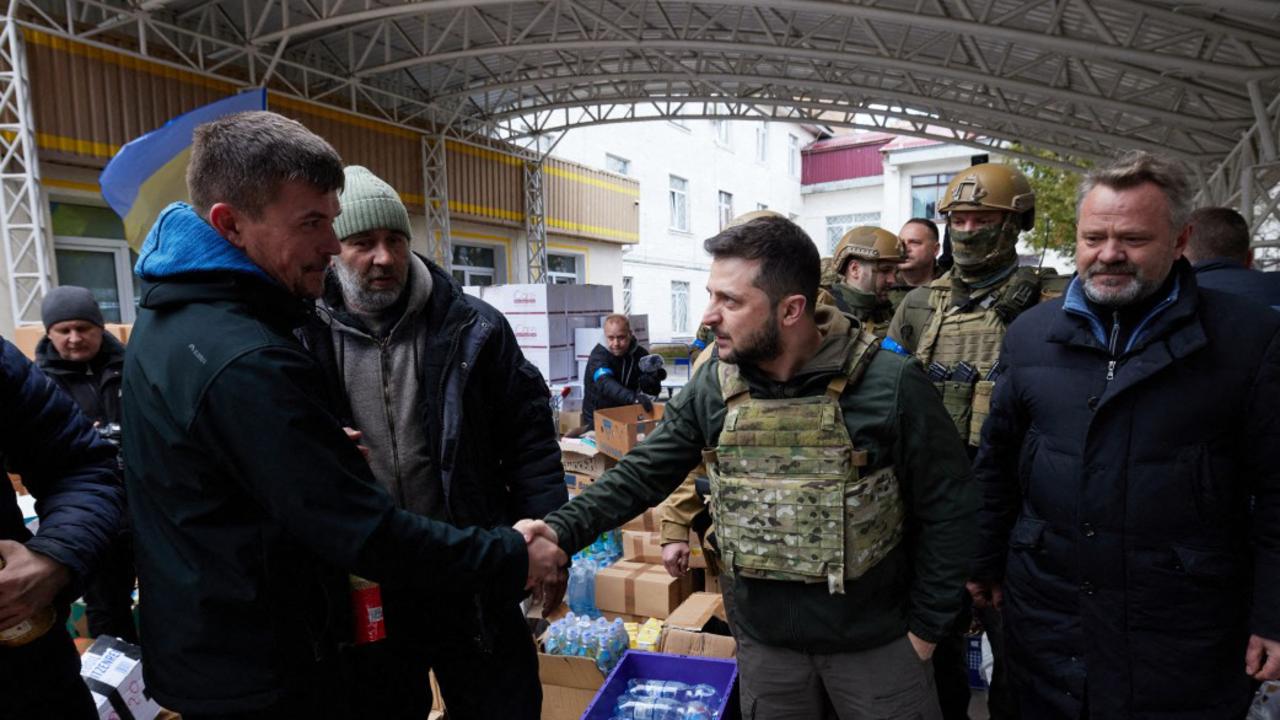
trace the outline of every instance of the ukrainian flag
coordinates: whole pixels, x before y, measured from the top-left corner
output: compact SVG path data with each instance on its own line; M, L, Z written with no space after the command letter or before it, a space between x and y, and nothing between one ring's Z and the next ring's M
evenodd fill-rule
M189 201L185 177L190 157L193 132L197 126L237 112L266 109L266 89L254 89L214 102L173 118L161 127L129 142L112 158L100 175L102 193L109 206L123 219L126 239L132 248L138 250L160 212L174 201Z

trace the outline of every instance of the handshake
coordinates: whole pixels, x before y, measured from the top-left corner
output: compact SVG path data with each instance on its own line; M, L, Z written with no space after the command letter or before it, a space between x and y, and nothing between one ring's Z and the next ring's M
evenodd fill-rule
M525 590L532 591L533 603L541 605L544 616L556 609L563 599L567 585L569 557L559 548L557 535L551 527L541 520L521 520L515 524L514 529L521 533L527 543L528 559L528 572Z

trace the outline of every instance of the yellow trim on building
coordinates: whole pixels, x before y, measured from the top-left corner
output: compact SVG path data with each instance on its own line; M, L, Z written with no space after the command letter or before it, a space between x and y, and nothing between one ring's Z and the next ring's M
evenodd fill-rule
M574 182L604 189L633 197L639 197L639 189L583 174L550 166L543 169L545 173L570 180Z
M121 52L116 52L64 38L28 27L22 27L24 38L27 42L51 48L58 51L81 56L97 61L105 62L156 76L174 79L231 93L239 89L236 85L191 72L135 57Z
M523 159L495 150L486 149L446 139L446 150L491 160L510 165L523 165Z
M273 105L288 108L348 125L407 139L421 139L424 133L403 128L309 102L286 97L274 91L268 91L268 110Z
M558 229L595 234L601 236L626 240L638 241L638 233L620 230L555 218L547 218L546 222L548 227L553 227Z
M464 202L450 199L449 204L449 210L476 215L494 217L519 222L524 221L525 217L523 213L482 205Z
M90 183L49 178L41 180L41 184L47 187L61 189L88 192L101 194L100 184Z

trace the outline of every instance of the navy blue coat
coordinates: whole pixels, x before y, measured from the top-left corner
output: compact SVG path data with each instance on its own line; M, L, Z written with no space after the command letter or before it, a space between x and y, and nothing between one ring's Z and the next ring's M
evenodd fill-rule
M1004 580L1006 640L1024 717L1042 719L1090 717L1202 720L1242 718L1250 698L1250 680L1243 672L1248 635L1280 639L1280 398L1280 315L1236 296L1198 288L1189 264L1179 261L1175 289L1144 320L1127 347L1110 348L1110 320L1090 314L1075 280L1064 297L1031 309L1011 325L1001 353L1008 369L997 383L974 470L984 493L979 578Z
M1280 310L1280 273L1264 273L1223 258L1211 258L1197 263L1193 266L1196 273L1196 280L1200 287L1218 290L1246 297L1273 308Z
M34 538L24 525L14 491L6 480L0 484L0 539L24 542L29 549L50 557L72 570L72 591L81 585L108 543L117 532L123 510L123 488L115 470L115 448L101 438L73 401L11 344L0 337L0 465L21 476L24 485L37 501L41 527Z

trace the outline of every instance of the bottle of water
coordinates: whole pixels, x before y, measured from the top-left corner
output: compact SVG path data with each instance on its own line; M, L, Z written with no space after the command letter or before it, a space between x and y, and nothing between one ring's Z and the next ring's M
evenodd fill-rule
M638 699L624 695L619 698L612 720L713 720L714 715L711 709L703 703L697 702L685 703L665 698L652 698Z
M600 614L595 606L595 594L594 583L596 568L595 563L587 559L574 565L570 573L568 592L570 608L579 616L594 617Z
M625 694L634 698L665 698L683 702L697 701L710 704L717 694L717 690L709 684L690 685L679 681L653 680L634 678L628 681L628 687Z

